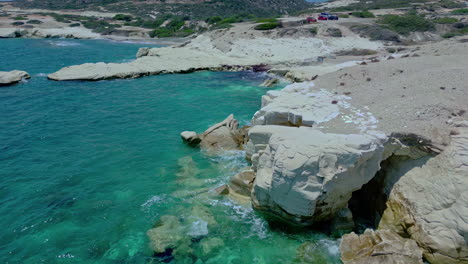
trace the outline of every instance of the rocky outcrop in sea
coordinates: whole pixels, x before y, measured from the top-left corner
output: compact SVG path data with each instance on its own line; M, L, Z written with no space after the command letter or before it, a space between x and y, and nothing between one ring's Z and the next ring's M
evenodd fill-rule
M24 79L28 79L31 77L30 76L27 72L23 71L16 70L7 72L3 71L0 71L0 86L5 86L14 84L19 82Z

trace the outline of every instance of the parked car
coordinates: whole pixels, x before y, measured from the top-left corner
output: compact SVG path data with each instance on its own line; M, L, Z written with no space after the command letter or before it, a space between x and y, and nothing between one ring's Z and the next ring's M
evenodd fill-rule
M317 19L316 19L312 17L308 17L306 20L306 23L313 23L317 22Z
M338 20L338 16L330 14L331 13L323 12L323 14L322 12L318 18L320 20Z
M328 20L328 16L320 15L318 16L318 20Z

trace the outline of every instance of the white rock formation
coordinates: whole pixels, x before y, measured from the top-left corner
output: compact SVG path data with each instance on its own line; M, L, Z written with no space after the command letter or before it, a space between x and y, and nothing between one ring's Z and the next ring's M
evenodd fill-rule
M431 263L468 263L468 122L458 122L458 131L453 135L451 144L440 154L433 158L414 161L410 160L387 172L389 178L396 181L391 190L386 209L379 224L379 228L392 230L401 235L415 240L424 251L424 257Z
M14 84L20 81L24 78L26 79L30 78L30 76L27 72L23 71L16 70L8 72L0 71L0 86L4 86Z
M178 47L155 48L148 50L140 50L137 60L127 63L98 63L77 65L64 68L48 76L52 80L97 80L117 78L130 78L167 73L184 73L199 70L225 70L230 68L225 65L232 66L234 70L244 70L253 65L265 64L272 65L279 65L302 64L306 61L315 61L316 57L331 53L337 50L365 47L372 49L378 49L382 43L367 40L358 36L339 38L326 38L322 39L305 37L280 37L264 36L252 37L244 33L248 31L254 34L264 34L251 29L249 25L237 25L231 29L208 32Z
M256 126L251 129L249 134L253 144L258 152L252 158L254 166L257 172L252 197L254 207L265 212L273 212L285 219L290 219L300 224L309 224L315 221L330 220L338 210L346 207L353 192L359 189L372 178L379 169L380 162L385 159L383 143L387 140L385 136L378 137L366 134L339 134L325 133L313 128L302 127L298 128L278 126ZM265 150L260 150L266 145Z
M350 97L343 95L337 95L325 90L314 89L314 84L310 82L292 84L279 91L270 91L262 97L262 107L254 116L252 121L253 125L275 125L298 126L319 126L323 125L322 129L332 125L331 131L336 131L342 133L359 133L367 130L376 128L377 120L371 113L367 112L365 108L361 110L350 105L347 101Z

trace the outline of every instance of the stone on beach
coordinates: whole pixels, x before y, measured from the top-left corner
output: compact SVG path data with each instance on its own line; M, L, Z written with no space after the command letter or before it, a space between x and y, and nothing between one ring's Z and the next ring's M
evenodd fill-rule
M23 78L26 79L30 78L30 75L26 72L24 71L15 70L7 72L4 71L0 71L0 86L4 86L14 84L20 82Z

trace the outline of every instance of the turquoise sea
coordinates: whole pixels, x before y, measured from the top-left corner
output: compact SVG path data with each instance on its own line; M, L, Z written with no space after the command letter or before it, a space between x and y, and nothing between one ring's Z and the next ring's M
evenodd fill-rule
M14 86L0 87L0 216L2 227L0 234L0 263L219 263L302 263L296 255L301 244L308 241L308 263L339 263L337 241L314 231L286 232L279 228L272 228L247 205L240 204L228 198L214 195L206 191L228 182L228 178L247 165L243 152L231 152L219 157L207 157L197 149L190 148L182 143L178 133L185 130L202 131L232 113L244 124L248 124L251 117L260 106L260 98L267 90L258 86L265 77L255 73L221 73L203 72L181 75L160 75L131 80L116 80L93 82L56 82L47 80L46 75L68 65L90 62L122 62L134 59L137 49L145 44L90 40L62 40L2 39L0 43L0 71L19 69L31 73L31 79ZM148 245L147 231L164 215L172 215L180 219L190 219L194 206L202 207L212 215L217 224L215 228L204 230L202 238L189 240L186 252L179 252L178 257L154 255ZM203 239L216 238L219 246L211 250L201 247Z

